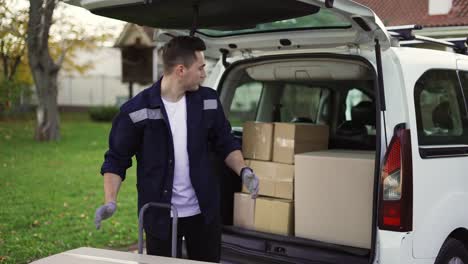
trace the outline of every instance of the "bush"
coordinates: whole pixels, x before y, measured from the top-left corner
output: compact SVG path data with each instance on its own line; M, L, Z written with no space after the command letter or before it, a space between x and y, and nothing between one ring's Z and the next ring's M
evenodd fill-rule
M0 79L0 116L6 117L16 113L17 112L23 112L31 109L26 109L29 105L22 105L23 101L29 101L30 97L32 93L31 87L25 83L20 82L15 80L10 80Z
M116 114L118 113L119 109L118 107L114 106L100 106L98 107L94 107L90 108L89 113L90 117L93 121L102 122L111 122Z

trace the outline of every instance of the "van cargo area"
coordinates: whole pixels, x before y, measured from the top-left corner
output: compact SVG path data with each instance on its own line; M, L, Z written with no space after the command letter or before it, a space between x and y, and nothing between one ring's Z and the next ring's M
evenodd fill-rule
M241 189L241 180L221 164L217 169L223 177L221 189L223 198L222 211L223 230L222 243L222 260L235 263L368 263L371 257L375 239L375 231L378 170L375 159L380 151L380 127L377 119L376 74L367 61L355 56L328 55L309 56L298 55L286 57L267 57L245 60L228 68L222 77L218 90L225 112L233 127L233 134L242 140L244 157L259 178L260 185L259 198L252 200L246 189Z

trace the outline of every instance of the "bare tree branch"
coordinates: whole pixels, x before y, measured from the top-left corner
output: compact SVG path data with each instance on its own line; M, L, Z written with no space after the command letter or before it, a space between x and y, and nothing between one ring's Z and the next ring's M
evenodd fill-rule
M67 51L68 50L63 50L58 59L56 63L57 67L61 68L65 59Z
M12 80L15 75L17 70L25 51L25 48L22 49L22 50L17 57L16 57L14 62L12 66L10 71L10 75L9 79Z
M7 54L4 50L5 43L4 40L0 40L0 48L3 65L3 70L5 79L6 78L8 78L8 56Z
M68 41L64 39L62 42L62 49L59 57L56 63L59 68L61 68L62 67L65 60L66 56L71 48L72 48L73 43L67 45L67 42L70 42Z

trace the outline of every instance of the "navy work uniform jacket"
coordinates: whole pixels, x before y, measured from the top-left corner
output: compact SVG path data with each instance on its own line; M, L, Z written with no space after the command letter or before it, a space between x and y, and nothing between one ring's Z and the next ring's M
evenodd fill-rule
M161 97L161 78L158 82L143 91L122 106L118 115L114 118L109 138L109 149L105 154L105 160L101 169L101 174L109 172L119 175L124 181L127 168L132 167L131 157L136 154L137 170L138 212L145 203L152 202L171 203L174 169L174 153L172 136L169 121ZM223 161L232 151L240 149L240 143L231 135L231 126L227 120L215 90L200 86L199 90L194 92L186 92L187 114L187 149L190 167L190 178L206 223L219 220L220 204L219 177L213 173L213 165L209 161L209 149L213 148ZM146 232L163 239L168 238L169 233L170 213L164 209L148 209L144 219Z

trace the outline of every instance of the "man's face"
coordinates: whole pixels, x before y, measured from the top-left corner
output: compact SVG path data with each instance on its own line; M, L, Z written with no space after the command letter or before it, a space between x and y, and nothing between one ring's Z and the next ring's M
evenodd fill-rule
M204 53L201 51L197 51L195 52L196 58L192 65L185 69L183 76L182 81L187 92L188 91L195 91L199 89L199 84L200 86L203 82L206 76L205 69L205 64Z

